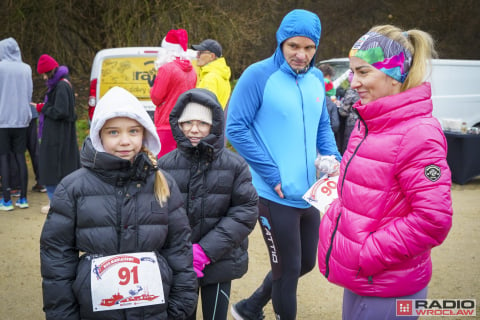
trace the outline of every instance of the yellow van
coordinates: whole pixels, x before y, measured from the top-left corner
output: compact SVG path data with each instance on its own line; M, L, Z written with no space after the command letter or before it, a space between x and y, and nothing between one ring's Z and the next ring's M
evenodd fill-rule
M119 48L104 49L98 52L95 57L92 66L90 78L90 89L88 102L89 108L89 119L91 120L97 103L102 96L111 88L115 86L120 86L127 90L137 97L150 115L152 118L155 107L150 98L150 88L152 87L156 72L154 65L156 59L159 51L159 47L125 47Z

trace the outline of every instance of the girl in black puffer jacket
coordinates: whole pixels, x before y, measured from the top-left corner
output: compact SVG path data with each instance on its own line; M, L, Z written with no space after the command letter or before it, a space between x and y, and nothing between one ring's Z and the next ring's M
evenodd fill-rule
M224 147L224 113L215 95L208 90L196 88L185 92L179 98L170 115L170 122L173 135L177 143L177 148L159 159L159 167L171 174L177 183L184 198L185 206L192 231L192 235L194 266L201 289L203 319L227 319L231 280L242 277L248 269L248 236L254 228L258 214L257 207L258 196L251 182L251 176L248 166L242 157ZM196 313L188 319L195 319Z
M193 312L197 302L197 282L192 263L191 231L183 206L182 197L173 179L156 168L156 155L160 150L160 143L153 123L139 101L126 90L116 87L109 90L99 102L92 120L90 137L86 139L81 154L82 168L65 177L57 187L41 234L40 249L44 307L47 319L185 319Z

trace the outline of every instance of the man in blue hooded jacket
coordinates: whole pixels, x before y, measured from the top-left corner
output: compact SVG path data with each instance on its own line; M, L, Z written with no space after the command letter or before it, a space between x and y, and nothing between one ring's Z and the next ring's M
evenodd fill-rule
M277 47L273 56L253 64L246 69L235 86L229 105L226 133L229 140L240 155L244 157L250 166L254 184L259 195L259 222L270 256L271 270L264 279L263 283L250 297L239 302L232 307L232 314L235 319L263 319L263 306L271 299L277 319L295 319L297 286L299 277L312 270L316 262L316 251L318 243L319 212L302 199L303 194L316 182L316 168L314 164L317 154L334 156L341 160L330 124L326 103L325 87L322 73L313 65L320 38L321 24L317 15L309 11L296 9L288 13L282 21L276 35Z

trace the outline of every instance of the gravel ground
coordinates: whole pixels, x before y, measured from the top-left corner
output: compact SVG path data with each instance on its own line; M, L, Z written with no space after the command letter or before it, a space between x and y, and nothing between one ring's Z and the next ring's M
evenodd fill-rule
M6 320L28 319L33 320L45 318L42 309L42 300L39 255L39 236L46 216L40 213L40 208L48 202L46 194L29 192L28 197L30 209L16 209L11 212L0 212L0 271L0 301L1 319ZM429 299L476 299L480 304L480 177L464 186L453 185L452 192L454 211L453 227L446 241L432 251L434 272L429 288ZM300 280L298 292L298 319L314 320L321 319L341 319L342 289L327 282L316 268ZM248 273L242 278L233 282L231 297L233 303L249 295L260 283L268 270L268 261L267 252L259 229L257 227L250 237L250 261ZM266 319L274 319L271 303L265 309ZM477 304L477 314L480 318L480 310Z

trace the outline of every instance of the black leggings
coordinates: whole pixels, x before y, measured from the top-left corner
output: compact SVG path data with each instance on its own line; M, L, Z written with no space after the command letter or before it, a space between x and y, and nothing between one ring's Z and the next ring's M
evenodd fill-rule
M231 287L231 281L220 283L215 284L205 285L199 288L201 295L203 320L226 320L227 318L229 302ZM188 320L195 320L196 318L197 309L196 308L191 316L186 319Z
M39 146L38 134L37 119L32 119L28 128L26 132L27 135L26 140L26 147L29 153L35 178L37 185L39 182L39 172L38 168ZM19 170L15 160L14 153L10 153L9 160L9 169L11 173L9 177L10 177L10 187L17 189L21 184L20 179L21 179Z
M9 154L0 155L0 171L2 178L3 196L5 202L11 200L10 192L11 188L10 177L10 163ZM11 159L14 160L18 169L20 178L20 185L21 191L20 198L26 198L28 179L28 173L26 164L25 153L13 153Z
M39 154L39 143L38 134L37 119L32 119L29 126L27 130L27 135L26 146L30 156L32 162L32 166L36 181L38 184L39 180L38 162Z
M297 303L296 298L298 281L299 277L309 272L315 267L318 241L318 233L320 221L319 211L313 207L302 209L286 206L261 198L259 204L259 222L265 242L269 251L271 270L266 276L262 284L249 299L248 304L252 312L259 312L271 298L275 313L283 320L296 319Z

